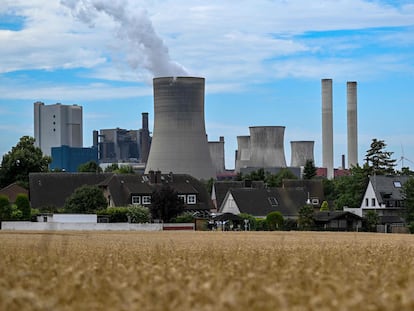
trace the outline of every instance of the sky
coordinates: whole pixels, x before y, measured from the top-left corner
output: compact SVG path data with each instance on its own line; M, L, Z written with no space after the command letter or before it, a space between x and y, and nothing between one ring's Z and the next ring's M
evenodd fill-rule
M307 140L315 141L314 153L316 166L322 166L321 78L333 78L334 165L340 167L342 154L347 154L346 81L358 81L358 159L361 164L373 138L384 140L400 168L402 164L414 170L414 0L317 0L193 1L173 0L124 1L114 0L1 0L0 8L0 155L6 154L25 135L33 136L33 102L40 101L49 104L81 105L83 109L83 133L84 147L92 146L92 131L107 128L140 129L142 112L148 112L150 132L153 127L153 113L152 78L160 76L189 76L204 77L206 85L205 104L206 130L210 141L218 141L224 135L226 168L234 168L234 152L237 148L237 136L249 135L249 126L285 126L284 142L286 162L290 163L290 141Z

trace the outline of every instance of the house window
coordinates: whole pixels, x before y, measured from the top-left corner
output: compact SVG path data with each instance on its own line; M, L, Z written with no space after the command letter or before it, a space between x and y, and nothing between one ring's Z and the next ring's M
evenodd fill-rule
M187 204L196 204L196 195L188 195L187 198Z
M178 195L178 197L185 205L186 201L186 195Z
M312 205L319 205L319 199L317 198L313 198L311 201Z
M369 205L369 200L367 197L365 200L365 206L368 207Z
M393 183L395 188L401 188L402 186L400 181L394 181Z
M372 198L371 202L371 206L374 206L372 207L376 206L376 202L375 198Z
M142 204L145 205L151 204L151 196L142 196Z
M269 203L273 206L278 206L278 202L276 198L274 197L268 197L268 199Z
M141 197L139 196L132 196L132 201L130 202L134 205L138 205L141 204Z

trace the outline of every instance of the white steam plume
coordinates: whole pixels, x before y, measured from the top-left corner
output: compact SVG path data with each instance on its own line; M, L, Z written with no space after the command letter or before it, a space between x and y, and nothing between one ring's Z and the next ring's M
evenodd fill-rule
M146 69L152 73L155 77L164 76L186 76L187 73L183 67L170 59L168 49L161 38L157 35L151 22L145 10L136 11L128 8L128 2L122 0L118 1L114 0L61 0L62 4L71 9L72 15L88 25L93 26L98 14L105 14L112 18L119 26L118 35L124 43L122 49L126 49L126 55L129 65L134 69L141 67Z

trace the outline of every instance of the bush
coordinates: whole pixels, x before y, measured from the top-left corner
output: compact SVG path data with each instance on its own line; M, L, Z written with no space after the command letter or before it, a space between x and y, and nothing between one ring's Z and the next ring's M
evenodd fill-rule
M68 197L65 203L64 208L66 212L75 213L96 213L97 211L105 209L107 207L107 203L106 199L103 194L103 192L100 188L96 186L85 185L76 189L70 197Z
M256 231L268 231L269 229L268 230L268 225L266 219L257 219L256 222Z
M237 216L239 216L244 219L241 225L241 230L245 230L245 225L244 220L246 219L249 221L248 224L250 231L255 231L257 228L257 221L255 217L249 214L245 213L241 213Z
M29 200L27 195L25 194L18 194L16 198L16 199L15 203L17 207L21 212L22 213L21 218L23 220L30 220L31 218L31 209Z
M127 208L127 217L130 223L146 223L150 221L150 212L148 208L140 205L135 205Z
M180 215L173 219L172 218L172 222L177 223L193 223L194 221L194 216L190 213L187 212Z
M277 211L269 213L266 217L266 220L268 227L269 230L272 231L276 230L280 230L283 228L284 220L284 219L281 213Z
M12 210L11 205L7 196L3 195L0 195L0 220L10 220L11 218Z
M127 207L110 207L106 209L98 212L99 215L107 215L110 223L117 223L128 222L128 215L129 211Z

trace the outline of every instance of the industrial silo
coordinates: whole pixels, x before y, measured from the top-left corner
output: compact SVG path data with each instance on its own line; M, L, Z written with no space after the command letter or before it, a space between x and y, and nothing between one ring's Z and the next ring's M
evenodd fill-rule
M314 141L291 141L291 167L300 167L305 166L306 162L310 160L314 162Z
M285 126L255 126L253 127L249 127L250 133L250 148L251 152L250 165L252 167L266 168L271 167L286 167L286 164L284 148L284 136Z
M250 147L250 136L237 136L237 141L238 147L236 155L235 170L236 172L240 172L240 169L243 168L249 167L250 163L251 152Z
M183 173L189 174L196 178L203 179L215 178L215 170L212 163L206 135L204 113L204 88L205 82L204 78L188 77L161 77L153 79L154 103L154 128L151 146L145 172L147 173L151 170L159 170L165 173L173 172L178 174Z

